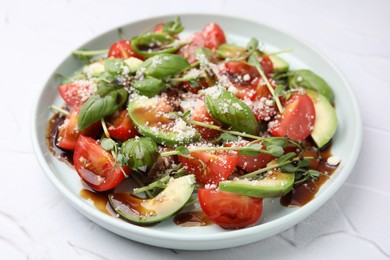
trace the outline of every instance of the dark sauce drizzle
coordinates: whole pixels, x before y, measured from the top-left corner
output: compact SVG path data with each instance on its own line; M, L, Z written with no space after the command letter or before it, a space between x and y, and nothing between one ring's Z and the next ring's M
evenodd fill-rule
M312 200L320 188L329 178L337 168L337 166L332 166L327 164L326 161L331 155L331 144L321 151L309 142L307 151L305 152L305 156L320 156L321 159L311 161L311 168L319 171L323 173L317 181L308 181L301 184L295 185L292 191L280 198L281 205L287 207L299 207L303 206ZM58 132L58 128L63 122L65 117L56 114L49 120L46 135L46 141L50 151L56 158L72 166L73 164L73 152L60 149L56 144ZM112 209L108 201L108 194L111 193L115 194L115 189L110 192L98 192L88 189L82 189L80 192L80 196L87 200L91 200L96 208L105 214L117 217L117 215ZM176 214L173 220L176 225L184 227L201 226L211 225L212 223L202 211L193 211L189 212L184 212Z

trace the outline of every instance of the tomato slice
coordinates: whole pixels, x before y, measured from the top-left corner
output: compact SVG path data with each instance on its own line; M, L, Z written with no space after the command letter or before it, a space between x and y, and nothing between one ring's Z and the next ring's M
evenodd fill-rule
M198 182L202 184L217 184L221 181L227 179L232 173L237 164L238 158L237 154L234 152L193 152L189 155L195 158L191 158L179 156L179 160L188 173L195 175Z
M271 155L263 153L258 154L260 155L252 156L247 156L239 154L238 153L238 158L237 167L238 167L248 172L250 172L255 171L264 167L271 161L275 158ZM241 142L231 143L226 143L225 146L230 147L234 146L239 147L245 146L248 142L244 141L239 141ZM262 149L265 149L265 146L263 144Z
M182 47L178 52L179 56L180 55L187 60L190 64L195 62L197 60L196 57L195 51L199 48L204 47L205 41L202 33L198 32L197 32L187 39L185 40L190 41L190 43Z
M226 38L224 33L222 29L218 25L214 23L209 23L201 32L197 32L187 39L190 43L184 46L179 50L178 54L185 58L190 63L197 61L195 52L197 48L205 47L210 49L214 51L222 44L226 43Z
M70 84L59 85L58 90L60 95L63 99L69 106L73 106L77 104L81 104L88 100L88 99L95 91L95 86L89 82L80 80Z
M270 56L263 56L261 60L260 59L260 63L263 69L265 75L269 75L269 74L273 73L274 69L273 64L270 58L268 57Z
M191 120L201 122L218 126L220 126L220 124L213 119L207 110L206 106L203 100L198 100L199 104L195 107L191 114ZM219 135L220 133L219 131L204 127L199 126L195 126L195 128L199 131L201 135L204 139L209 140L213 139Z
M115 139L120 141L124 141L129 139L132 138L138 134L128 114L128 112L125 108L125 110L115 112L114 115L110 116L106 122L108 127L108 131L111 137Z
M224 71L225 75L229 78L230 82L236 87L238 91L236 94L237 97L241 99L253 99L257 92L258 85L259 83L260 75L255 67L251 66L247 63L235 61L236 62L228 62L224 64Z
M290 98L286 103L284 110L285 110L284 114L279 118L269 123L268 128L269 132L274 136L289 136L292 140L297 141L303 140L307 138L313 130L315 118L315 110L313 102L310 97L306 94L293 94Z
M87 136L95 137L101 132L100 121L90 126L86 129L80 132L78 128L78 117L80 110L80 105L75 105L71 110L65 119L64 123L58 127L57 146L63 149L68 150L74 150L78 138L80 134Z
M110 48L108 54L108 58L112 57L115 58L126 59L132 57L138 58L139 59L143 60L145 59L141 56L140 56L133 51L131 47L131 42L127 40L122 40L113 44Z
M206 25L202 32L204 39L204 47L208 48L214 51L221 45L225 43L226 43L226 38L224 32L219 25L214 23L209 23L211 24Z
M102 148L96 140L92 138L81 135L80 136L77 141L76 147L75 147L73 160L75 169L84 182L93 189L97 191L104 191L112 189L125 179L125 177L121 170L119 165L115 163L113 156ZM130 169L127 167L123 167L126 173L130 173Z
M203 211L211 221L226 229L237 229L247 227L256 223L261 216L263 207L261 198L254 198L243 195L232 193L224 192L201 188L202 189L198 189L198 197L200 205Z
M164 23L160 23L158 24L154 27L153 32L158 33L163 33L163 31Z

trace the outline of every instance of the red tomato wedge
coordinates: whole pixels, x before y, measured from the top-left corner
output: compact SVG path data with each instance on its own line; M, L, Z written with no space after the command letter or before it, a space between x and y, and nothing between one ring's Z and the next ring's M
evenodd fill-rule
M60 95L63 99L69 106L73 106L77 104L81 104L88 100L89 97L95 92L95 88L90 82L86 81L81 81L81 80L76 83L60 85L58 89Z
M273 73L274 69L273 64L270 58L268 57L270 56L263 56L260 61L260 63L263 69L265 75L267 75Z
M57 139L57 146L63 149L68 150L74 150L78 138L80 134L87 136L95 137L101 132L100 122L94 124L90 126L86 129L80 132L78 128L78 117L80 109L80 106L76 105L71 110L68 115L65 119L64 123L57 129L59 129Z
M219 126L220 124L213 119L207 110L206 106L203 100L198 101L202 103L198 105L197 105L191 114L191 120L205 123L214 125ZM195 127L200 133L203 138L207 140L213 139L219 135L220 133L219 131L204 127L199 126L195 126Z
M311 133L313 129L315 120L315 110L313 102L310 97L306 94L293 94L287 102L284 108L284 114L279 118L269 123L268 127L269 132L274 136L282 137L283 136L287 136L293 140L298 141L306 139Z
M190 158L179 156L179 160L188 173L195 175L198 183L205 184L217 184L221 181L227 179L232 173L237 164L238 158L237 154L233 152L193 152L189 155L195 158Z
M183 47L179 50L178 54L187 59L190 64L196 61L196 56L195 52L197 48L205 47L210 49L214 51L222 44L226 43L226 38L224 33L222 29L218 25L214 23L210 23L200 32L195 33L188 39L191 43Z
M238 167L248 172L250 172L255 171L264 167L271 161L275 158L271 155L263 153L258 154L260 155L252 156L247 156L239 154L238 153L238 158L237 167ZM239 147L245 146L248 143L244 141L244 142L240 141L242 142L230 143L226 143L225 146L230 147L234 146ZM265 149L265 146L263 145L262 149Z
M201 188L202 189L198 189L198 197L200 205L203 211L211 221L226 229L235 229L244 228L254 224L258 221L262 213L263 206L262 205L262 198L254 198L243 195L232 193L224 192Z
M75 147L73 160L75 169L84 182L93 189L97 191L104 191L112 189L125 179L125 177L118 164L116 164L112 155L103 149L97 141L92 138L81 135L80 136L77 141L76 147ZM127 167L123 167L124 171L128 174L131 170Z
M214 51L221 45L226 43L226 38L224 32L219 25L214 23L209 23L211 24L206 25L202 32L204 40L204 47L208 48Z
M137 135L138 133L135 128L128 114L128 111L125 109L126 110L118 111L108 118L106 122L107 123L108 131L111 137L117 140L121 141L125 141Z
M112 57L115 58L126 59L132 57L138 58L139 59L143 60L145 59L141 56L140 56L133 51L131 47L131 42L127 40L122 40L113 44L110 48L107 57L108 55L108 58Z
M229 79L232 84L236 87L238 91L236 94L237 97L241 99L253 99L257 93L257 89L259 84L260 76L256 68L244 62L232 61L234 62L228 62L224 64L224 70L225 74Z

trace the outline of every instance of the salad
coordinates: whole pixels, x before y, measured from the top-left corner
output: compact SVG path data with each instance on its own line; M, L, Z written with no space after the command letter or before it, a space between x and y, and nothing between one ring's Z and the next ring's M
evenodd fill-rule
M289 64L275 53L267 53L259 47L259 41L253 37L244 47L227 41L224 31L215 23L207 24L202 30L187 37L182 37L181 33L184 29L179 18L173 21L159 24L151 31L113 43L109 50L94 51L78 50L73 53L87 64L57 87L64 102L63 107L51 106L56 115L49 121L48 139L50 150L61 160L68 159L81 179L90 189L106 197L112 210L119 216L134 224L147 225L160 222L197 203L208 220L226 229L246 228L258 222L262 213L264 198L282 198L286 206L297 205L302 206L310 200L294 203L294 195L305 189L312 197L341 161L330 153L330 146L337 127L337 118L334 106L334 95L330 86L317 74L307 69L290 70ZM137 186L117 189L126 179L131 179Z

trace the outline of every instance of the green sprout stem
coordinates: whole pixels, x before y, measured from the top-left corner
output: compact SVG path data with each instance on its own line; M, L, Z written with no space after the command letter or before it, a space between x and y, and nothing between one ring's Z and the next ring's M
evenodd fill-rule
M246 146L242 147L203 147L191 149L189 149L189 152L198 152L217 151L239 151L246 150L249 148ZM167 156L176 155L180 155L180 151L174 150L173 151L163 152L159 155L162 156ZM268 151L264 150L258 150L258 152L267 153L268 155Z
M110 135L108 131L106 123L104 119L104 118L101 119L101 123L105 136L107 137L105 138L110 138Z
M276 168L278 168L284 165L291 163L295 161L304 160L310 160L315 159L317 158L312 156L308 156L306 157L297 157L291 160L289 160L283 163L278 164L280 163L273 164L269 166L263 168L249 173L241 176L238 178L252 178L260 174Z
M72 53L72 54L82 56L94 56L104 54L108 52L108 49L103 49L105 50L74 50Z
M52 110L56 112L64 115L67 116L71 113L70 112L64 109L54 105L51 105L49 108Z

